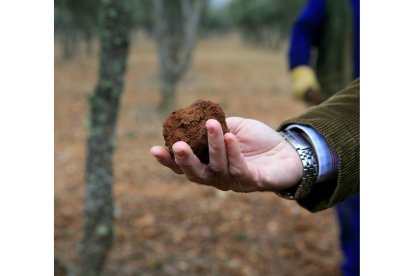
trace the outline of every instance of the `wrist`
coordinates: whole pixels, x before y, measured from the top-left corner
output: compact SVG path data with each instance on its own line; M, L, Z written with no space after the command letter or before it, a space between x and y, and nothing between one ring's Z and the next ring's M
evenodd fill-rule
M316 183L318 175L318 162L314 150L312 146L303 136L298 133L291 130L282 130L280 133L285 140L293 147L296 152L298 159L301 163L301 167L302 171L300 180L297 184L277 193L280 196L289 199L293 199L297 200L306 197L310 192L314 184Z
M297 124L287 126L286 130L291 130L300 133L312 146L315 152L317 158L318 164L318 172L317 183L322 182L336 178L337 174L337 163L338 158L335 152L330 147L325 139L318 131L313 128L309 126Z

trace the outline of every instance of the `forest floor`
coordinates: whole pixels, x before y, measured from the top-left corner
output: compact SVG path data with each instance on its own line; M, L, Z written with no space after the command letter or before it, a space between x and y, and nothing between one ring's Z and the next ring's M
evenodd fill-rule
M119 116L116 140L117 146L114 157L115 241L105 267L104 275L316 275L340 275L339 266L342 258L338 242L338 229L334 209L312 214L301 208L297 203L282 199L271 193L241 194L221 191L191 183L158 164L149 154L151 145L163 145L162 128L164 117L157 113L157 106L160 100L157 73L158 66L155 46L150 40L134 39L129 55L125 87ZM219 102L228 116L238 116L258 119L275 128L284 120L305 110L305 105L292 99L290 95L285 52L259 49L244 45L236 38L200 40L192 66L178 88L178 104L184 107L201 98ZM55 255L68 264L74 264L77 245L82 235L82 217L88 112L88 97L93 90L98 74L97 45L93 46L92 55L81 52L71 60L63 60L60 55L61 49L56 43L55 55Z

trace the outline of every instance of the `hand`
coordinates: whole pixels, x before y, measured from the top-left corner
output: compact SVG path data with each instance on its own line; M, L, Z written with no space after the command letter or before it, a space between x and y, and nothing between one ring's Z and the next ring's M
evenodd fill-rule
M319 104L324 101L324 97L320 90L320 86L317 80L315 73L311 67L307 66L298 66L291 70L290 74L291 80L291 86L293 95L296 99L305 101L308 105L315 105Z
M305 92L304 99L304 100L309 106L317 105L323 102L325 99L321 92L310 88Z
M184 174L190 181L205 185L209 185L225 191L230 190L237 192L270 191L279 191L290 188L298 184L302 176L303 167L299 156L294 148L287 142L273 129L259 121L237 117L228 117L226 121L230 131L224 135L221 126L218 121L211 119L206 122L206 127L208 131L209 153L210 161L208 165L201 163L198 157L194 155L189 145L182 141L173 144L174 160L165 147L157 146L152 147L150 152L161 164L169 168L178 174Z

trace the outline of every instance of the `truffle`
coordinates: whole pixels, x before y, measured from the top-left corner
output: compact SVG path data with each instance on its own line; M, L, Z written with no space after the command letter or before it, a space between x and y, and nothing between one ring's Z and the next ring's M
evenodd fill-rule
M194 153L200 160L203 163L208 164L209 162L208 142L207 131L205 124L208 119L215 119L220 123L224 133L229 132L225 119L225 113L219 104L206 100L198 100L186 108L173 111L166 119L163 125L163 134L166 145L172 157L174 158L172 147L173 144L179 141L184 141L190 146Z

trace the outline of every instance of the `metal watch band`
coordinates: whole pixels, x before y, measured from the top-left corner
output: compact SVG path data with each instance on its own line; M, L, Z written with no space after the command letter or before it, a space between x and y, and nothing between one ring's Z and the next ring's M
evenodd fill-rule
M284 191L277 192L278 195L284 198L292 200L296 200L304 198L308 196L313 186L316 182L318 174L318 163L313 149L309 142L300 134L294 131L288 130L282 130L280 133L285 140L293 146L299 155L303 165L303 175L301 181L298 186L288 189Z

